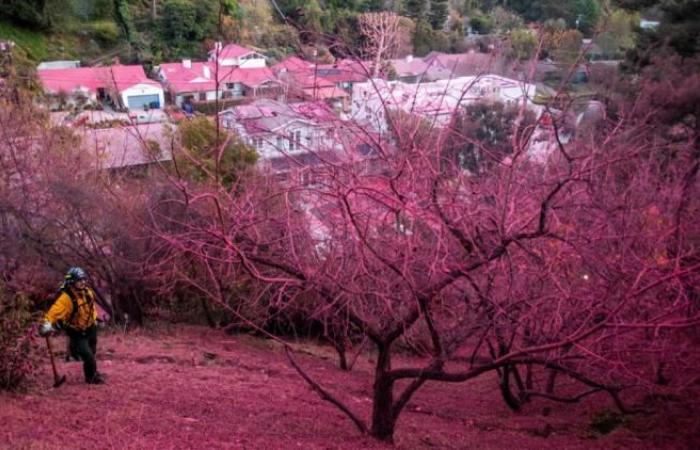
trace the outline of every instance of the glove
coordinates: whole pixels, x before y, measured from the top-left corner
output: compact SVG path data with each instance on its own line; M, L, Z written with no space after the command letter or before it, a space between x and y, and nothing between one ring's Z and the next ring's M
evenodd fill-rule
M43 322L39 329L39 335L43 337L47 336L53 332L54 331L54 327L53 326L49 321L44 321L46 322Z

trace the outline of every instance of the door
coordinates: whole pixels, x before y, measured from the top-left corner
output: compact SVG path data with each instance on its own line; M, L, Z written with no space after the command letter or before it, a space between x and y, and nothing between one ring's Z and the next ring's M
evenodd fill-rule
M151 95L139 95L131 96L127 97L128 105L128 109L132 110L143 109L147 109L144 107L148 107L150 109L159 109L160 105L159 94L153 94Z

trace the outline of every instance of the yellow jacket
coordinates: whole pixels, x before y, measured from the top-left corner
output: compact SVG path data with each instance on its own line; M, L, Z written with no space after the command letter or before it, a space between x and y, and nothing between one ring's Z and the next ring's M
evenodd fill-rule
M97 310L95 306L95 294L90 288L86 287L83 291L69 288L73 292L77 303L78 309L71 322L67 323L71 316L73 309L73 304L70 297L66 292L62 292L46 314L45 319L54 325L59 321L72 328L83 331L95 324L97 319Z

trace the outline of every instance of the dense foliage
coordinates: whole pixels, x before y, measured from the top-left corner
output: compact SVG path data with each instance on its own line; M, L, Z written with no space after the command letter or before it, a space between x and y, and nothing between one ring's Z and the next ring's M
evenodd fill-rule
M26 295L20 293L15 295L6 291L4 285L0 283L0 390L17 388L33 371L34 367L33 347L34 341L33 335L35 314L32 313L34 308Z

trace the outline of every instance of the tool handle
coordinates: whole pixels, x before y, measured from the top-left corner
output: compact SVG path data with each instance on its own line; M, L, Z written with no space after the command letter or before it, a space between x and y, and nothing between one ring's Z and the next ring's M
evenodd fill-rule
M51 341L49 336L45 337L49 354L55 380L58 380L59 378L58 372L56 366L54 356L52 349Z

